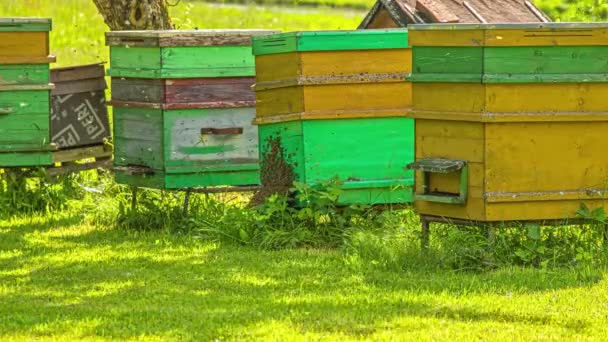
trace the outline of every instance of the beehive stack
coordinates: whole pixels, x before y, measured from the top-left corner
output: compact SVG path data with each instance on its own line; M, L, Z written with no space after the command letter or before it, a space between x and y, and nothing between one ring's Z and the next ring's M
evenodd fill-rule
M52 164L51 150L53 150L50 137L50 91L51 87L49 63L54 62L54 57L49 55L49 33L51 29L51 20L34 18L0 18L0 167L40 166Z
M423 216L453 218L480 221L557 220L575 218L581 202L592 208L606 207L608 172L608 155L604 152L608 145L605 134L608 129L608 64L605 57L608 52L608 29L604 24L507 24L501 25L423 25L410 27L410 42L413 47L413 116L416 120L416 163L411 166L417 170L416 208Z
M108 74L112 77L112 104L114 108L114 134L116 179L122 183L138 186L166 189L218 186L250 185L259 183L258 144L257 130L250 124L255 115L255 100L250 87L255 81L255 71L251 47L251 36L274 32L259 30L209 30L205 31L138 31L110 32L106 34L111 64Z
M406 117L411 103L411 85L405 79L411 68L411 51L408 46L408 32L402 30L389 30L302 32L281 34L254 38L257 80L255 87L257 102L256 122L259 126L262 183L267 193L284 192L295 181L313 185L336 178L344 182L340 202L344 204L360 203L372 204L402 203L411 201L413 174L404 167L414 159L413 135L414 131L413 120Z

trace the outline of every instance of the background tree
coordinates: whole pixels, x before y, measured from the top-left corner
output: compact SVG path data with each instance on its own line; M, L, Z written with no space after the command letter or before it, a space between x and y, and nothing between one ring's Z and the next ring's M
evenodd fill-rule
M167 0L93 0L99 11L102 15L106 23L112 31L119 30L164 30L173 28L168 11Z

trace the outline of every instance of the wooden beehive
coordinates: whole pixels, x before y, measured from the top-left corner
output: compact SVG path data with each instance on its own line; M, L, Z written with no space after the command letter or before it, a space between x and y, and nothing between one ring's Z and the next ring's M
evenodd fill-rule
M254 60L251 51L251 36L274 33L273 31L255 30L207 30L203 31L135 31L107 33L107 42L110 47L111 69L107 72L112 78L112 104L114 108L114 134L116 179L120 182L138 186L170 189L199 187L255 185L259 183L258 133L251 123L255 116L255 102L251 87L255 80Z
M105 94L106 84L103 64L93 64L88 65L51 69L51 81L55 86L51 93L51 133L52 141L58 148L63 149L97 145L103 145L105 140L109 139L111 135L106 104L106 98Z
M604 129L608 129L608 98L604 95L608 89L608 64L605 57L608 48L607 27L602 24L505 24L501 25L417 25L410 28L410 42L413 47L413 116L416 120L416 163L410 167L417 170L416 208L422 215L480 221L556 220L576 218L576 211L582 202L591 208L606 207L608 172L608 158L603 152L608 145L604 137Z
M411 52L408 46L407 29L391 30L299 32L254 38L257 80L255 87L257 102L255 123L259 125L262 184L268 189L289 187L294 180L313 185L337 177L344 183L341 202L345 204L354 203L377 204L410 202L413 174L404 168L413 158L413 121L405 116L411 104L411 85L404 80L411 69Z
M51 28L51 20L34 18L0 18L0 167L52 165L51 151L54 147L51 144L49 122L50 114L50 97L49 93L52 87L49 75L49 63L54 62L54 57L49 55L49 32Z

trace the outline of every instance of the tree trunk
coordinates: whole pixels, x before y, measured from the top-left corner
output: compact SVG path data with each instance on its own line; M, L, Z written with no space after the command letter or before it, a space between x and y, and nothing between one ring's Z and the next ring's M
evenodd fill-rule
M167 0L93 0L93 1L104 18L105 22L112 31L127 30L165 30L173 28L169 15L167 7Z

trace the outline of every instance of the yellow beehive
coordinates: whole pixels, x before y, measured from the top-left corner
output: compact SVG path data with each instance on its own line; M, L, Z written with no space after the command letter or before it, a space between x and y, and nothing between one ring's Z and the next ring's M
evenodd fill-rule
M459 25L443 26L423 25L410 28L410 41L414 51L412 116L416 119L416 163L409 166L417 171L416 208L421 215L479 221L552 220L573 219L582 202L590 208L608 208L608 155L603 152L608 146L605 134L608 130L608 62L608 34L603 24L515 24L511 25Z
M256 113L258 122L267 123L276 120L315 118L403 116L411 104L411 83L405 81L406 76L411 72L411 53L407 41L407 30L378 30L374 31L356 32L342 31L300 32L280 35L254 41L254 53L256 57L257 78L256 88L257 104Z

